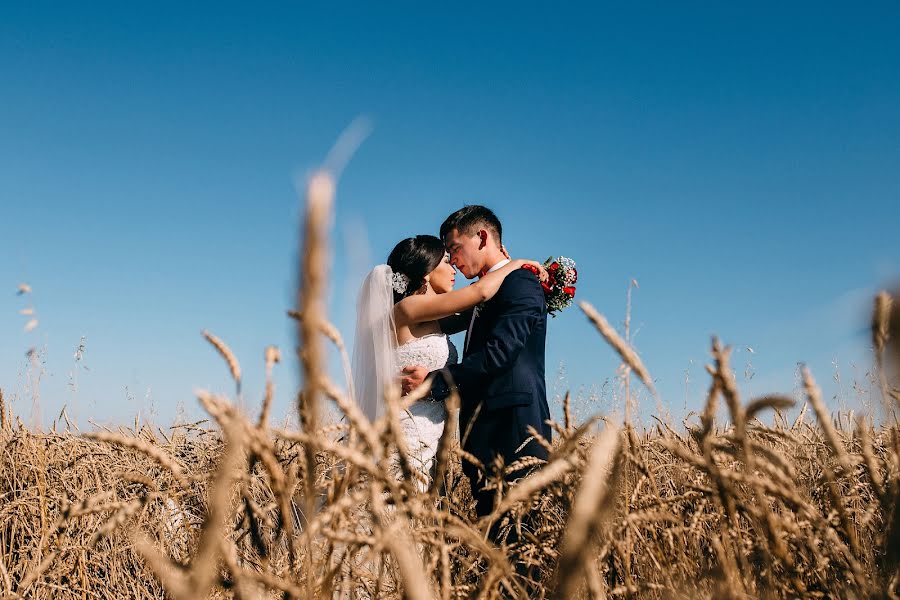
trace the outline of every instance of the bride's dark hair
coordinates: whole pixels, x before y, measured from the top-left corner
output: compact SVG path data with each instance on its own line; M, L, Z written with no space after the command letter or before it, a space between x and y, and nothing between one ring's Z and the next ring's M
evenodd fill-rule
M445 255L445 246L439 238L431 235L419 235L403 240L396 245L386 261L394 273L401 273L407 276L410 281L405 292L401 293L394 291L394 304L416 292L424 284L425 276L432 272L440 263Z

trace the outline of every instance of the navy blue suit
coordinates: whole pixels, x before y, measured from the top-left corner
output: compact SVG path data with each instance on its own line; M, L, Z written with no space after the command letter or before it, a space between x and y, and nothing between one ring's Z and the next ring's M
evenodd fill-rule
M463 449L477 457L489 471L496 456L503 456L505 466L524 456L547 458L547 451L533 439L520 450L519 448L529 437L526 427L531 426L549 440L552 434L546 422L550 417L546 394L545 371L545 345L547 321L547 309L544 294L537 277L528 270L520 269L507 276L496 295L479 308L461 363L446 367L461 397L460 428L462 436L471 426L471 431L463 440ZM464 471L470 480L479 516L489 514L493 508L493 492L480 491L485 481L479 481L478 468L463 460ZM451 391L439 372L434 380L432 391L435 398L445 398ZM507 476L512 479L522 476L521 472Z

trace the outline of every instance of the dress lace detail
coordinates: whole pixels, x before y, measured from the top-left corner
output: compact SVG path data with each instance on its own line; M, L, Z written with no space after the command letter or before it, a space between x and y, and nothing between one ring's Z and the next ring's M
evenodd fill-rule
M450 364L455 364L458 360L458 353L456 347L445 334L431 334L410 341L398 347L396 351L397 363L400 368L417 365L426 367L430 371L438 370Z
M444 429L447 413L443 402L426 398L412 404L402 417L401 422L412 464L430 483L437 446ZM423 366L430 371L438 370L458 361L458 353L456 347L445 334L431 334L410 341L398 347L396 353L398 367ZM417 482L421 489L427 489L427 482Z

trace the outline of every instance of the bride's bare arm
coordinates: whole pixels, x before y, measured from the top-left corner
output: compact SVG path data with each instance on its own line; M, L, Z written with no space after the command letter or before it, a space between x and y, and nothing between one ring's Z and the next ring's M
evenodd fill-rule
M397 326L401 326L440 319L464 311L492 298L497 292L506 276L525 265L529 264L541 267L540 262L518 259L512 261L496 271L487 274L471 285L461 289L442 294L409 296L395 305L394 314Z

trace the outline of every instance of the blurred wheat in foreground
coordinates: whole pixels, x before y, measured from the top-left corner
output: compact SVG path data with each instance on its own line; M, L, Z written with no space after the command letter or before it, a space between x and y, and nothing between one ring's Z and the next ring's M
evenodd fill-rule
M598 420L574 423L566 400L564 423L556 423L549 461L512 487L503 482L502 471L529 465L484 465L484 482L498 493L497 512L480 521L474 520L470 492L459 461L470 460L453 440L459 398L449 400L450 419L438 452L438 477L428 489L415 479L397 417L408 401L389 390L385 418L369 423L348 392L327 377L322 360L326 340L345 352L339 333L328 323L322 297L327 269L327 230L333 184L325 173L317 173L310 187L296 319L304 384L298 399L301 431L274 430L267 423L274 387L268 379L260 416L251 421L235 408L238 400L197 393L211 420L153 431L150 427L88 433L30 431L0 402L0 516L0 596L8 598L116 597L361 598L698 598L897 598L900 588L900 431L894 416L881 425L829 415L811 373L803 371L805 402L798 419L787 423L782 414L794 401L781 395L742 401L729 362L729 350L713 341L708 402L698 421L678 431L664 422L645 432L608 423L597 433ZM882 391L894 415L900 398L888 375L897 359L900 319L889 295L877 298L872 331ZM583 305L583 310L635 374L652 382L637 355L590 305ZM204 334L226 360L240 396L240 365L223 340ZM339 426L323 426L318 405L327 398L345 415ZM513 543L497 546L487 536L490 529L511 534ZM266 350L266 375L281 356L272 348ZM716 422L720 403L727 408L728 421Z

